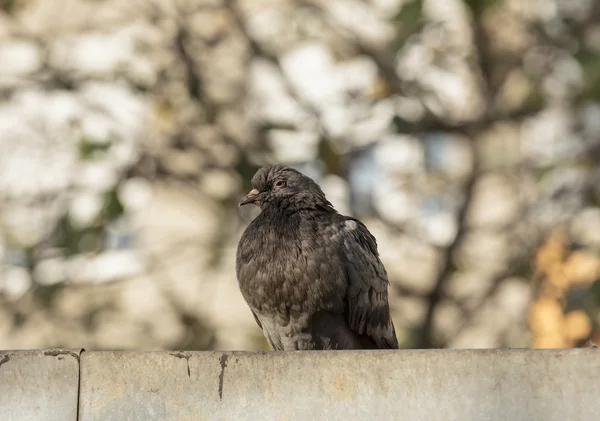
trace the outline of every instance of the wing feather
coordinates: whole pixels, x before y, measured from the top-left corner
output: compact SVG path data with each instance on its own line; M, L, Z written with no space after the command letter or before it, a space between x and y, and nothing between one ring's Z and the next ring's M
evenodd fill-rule
M346 218L341 236L343 243L344 262L348 283L347 294L348 322L352 330L361 335L366 335L372 339L379 348L398 349L398 343L393 322L390 315L388 299L388 280L385 268L379 257L376 240L363 223L353 218Z

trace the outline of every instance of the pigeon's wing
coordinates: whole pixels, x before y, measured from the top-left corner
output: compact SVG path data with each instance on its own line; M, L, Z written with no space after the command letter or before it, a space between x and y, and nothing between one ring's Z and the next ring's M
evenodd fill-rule
M343 224L340 235L343 245L341 249L348 285L346 298L348 323L353 331L360 335L365 335L371 338L380 349L398 349L398 343L393 323L390 314L388 299L388 281L386 271L379 257L375 238L361 222L352 218L346 218Z
M251 310L252 314L254 317L254 318L260 329L263 329L263 327L255 312Z

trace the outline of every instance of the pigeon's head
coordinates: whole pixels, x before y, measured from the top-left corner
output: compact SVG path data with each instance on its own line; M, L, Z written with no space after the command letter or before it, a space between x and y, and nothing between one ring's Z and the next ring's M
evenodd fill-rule
M241 206L252 203L258 206L263 210L270 207L287 208L291 210L300 209L314 209L318 208L330 210L334 210L327 200L322 190L311 178L292 168L282 165L269 165L260 168L252 178L252 190L240 201L239 206Z

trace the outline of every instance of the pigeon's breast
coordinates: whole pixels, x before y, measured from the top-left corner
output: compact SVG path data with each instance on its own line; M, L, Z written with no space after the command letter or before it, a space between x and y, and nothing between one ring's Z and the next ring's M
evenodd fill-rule
M278 318L283 324L287 321L315 313L320 310L343 311L343 295L336 286L339 282L340 272L334 256L330 256L322 240L314 231L310 233L312 229L290 219L283 224L263 224L255 219L248 227L241 239L238 249L237 264L238 278L242 294L254 312L263 315Z

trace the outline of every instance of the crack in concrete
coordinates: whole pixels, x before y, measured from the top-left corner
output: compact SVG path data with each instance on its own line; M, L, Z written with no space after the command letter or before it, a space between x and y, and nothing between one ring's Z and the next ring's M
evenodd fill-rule
M79 360L79 354L76 353L71 351L59 349L55 349L57 350L49 350L44 352L45 357L46 356L54 356L65 355L69 355Z
M0 366L1 366L6 363L10 360L10 357L8 355L4 355L0 360Z
M78 366L78 373L77 394L77 400L76 417L76 421L78 421L80 417L80 413L81 409L80 407L81 401L81 379L82 377L81 372L82 364L81 357L85 349L82 348L77 356Z
M170 355L176 357L176 358L185 359L187 364L187 373L188 377L191 377L191 373L190 369L189 360L191 356L190 354L186 354L181 352L173 352L175 353L170 353Z
M219 359L219 360L221 367L221 371L219 377L219 384L218 391L220 400L222 400L223 391L224 377L225 369L227 366L228 355L223 353Z

